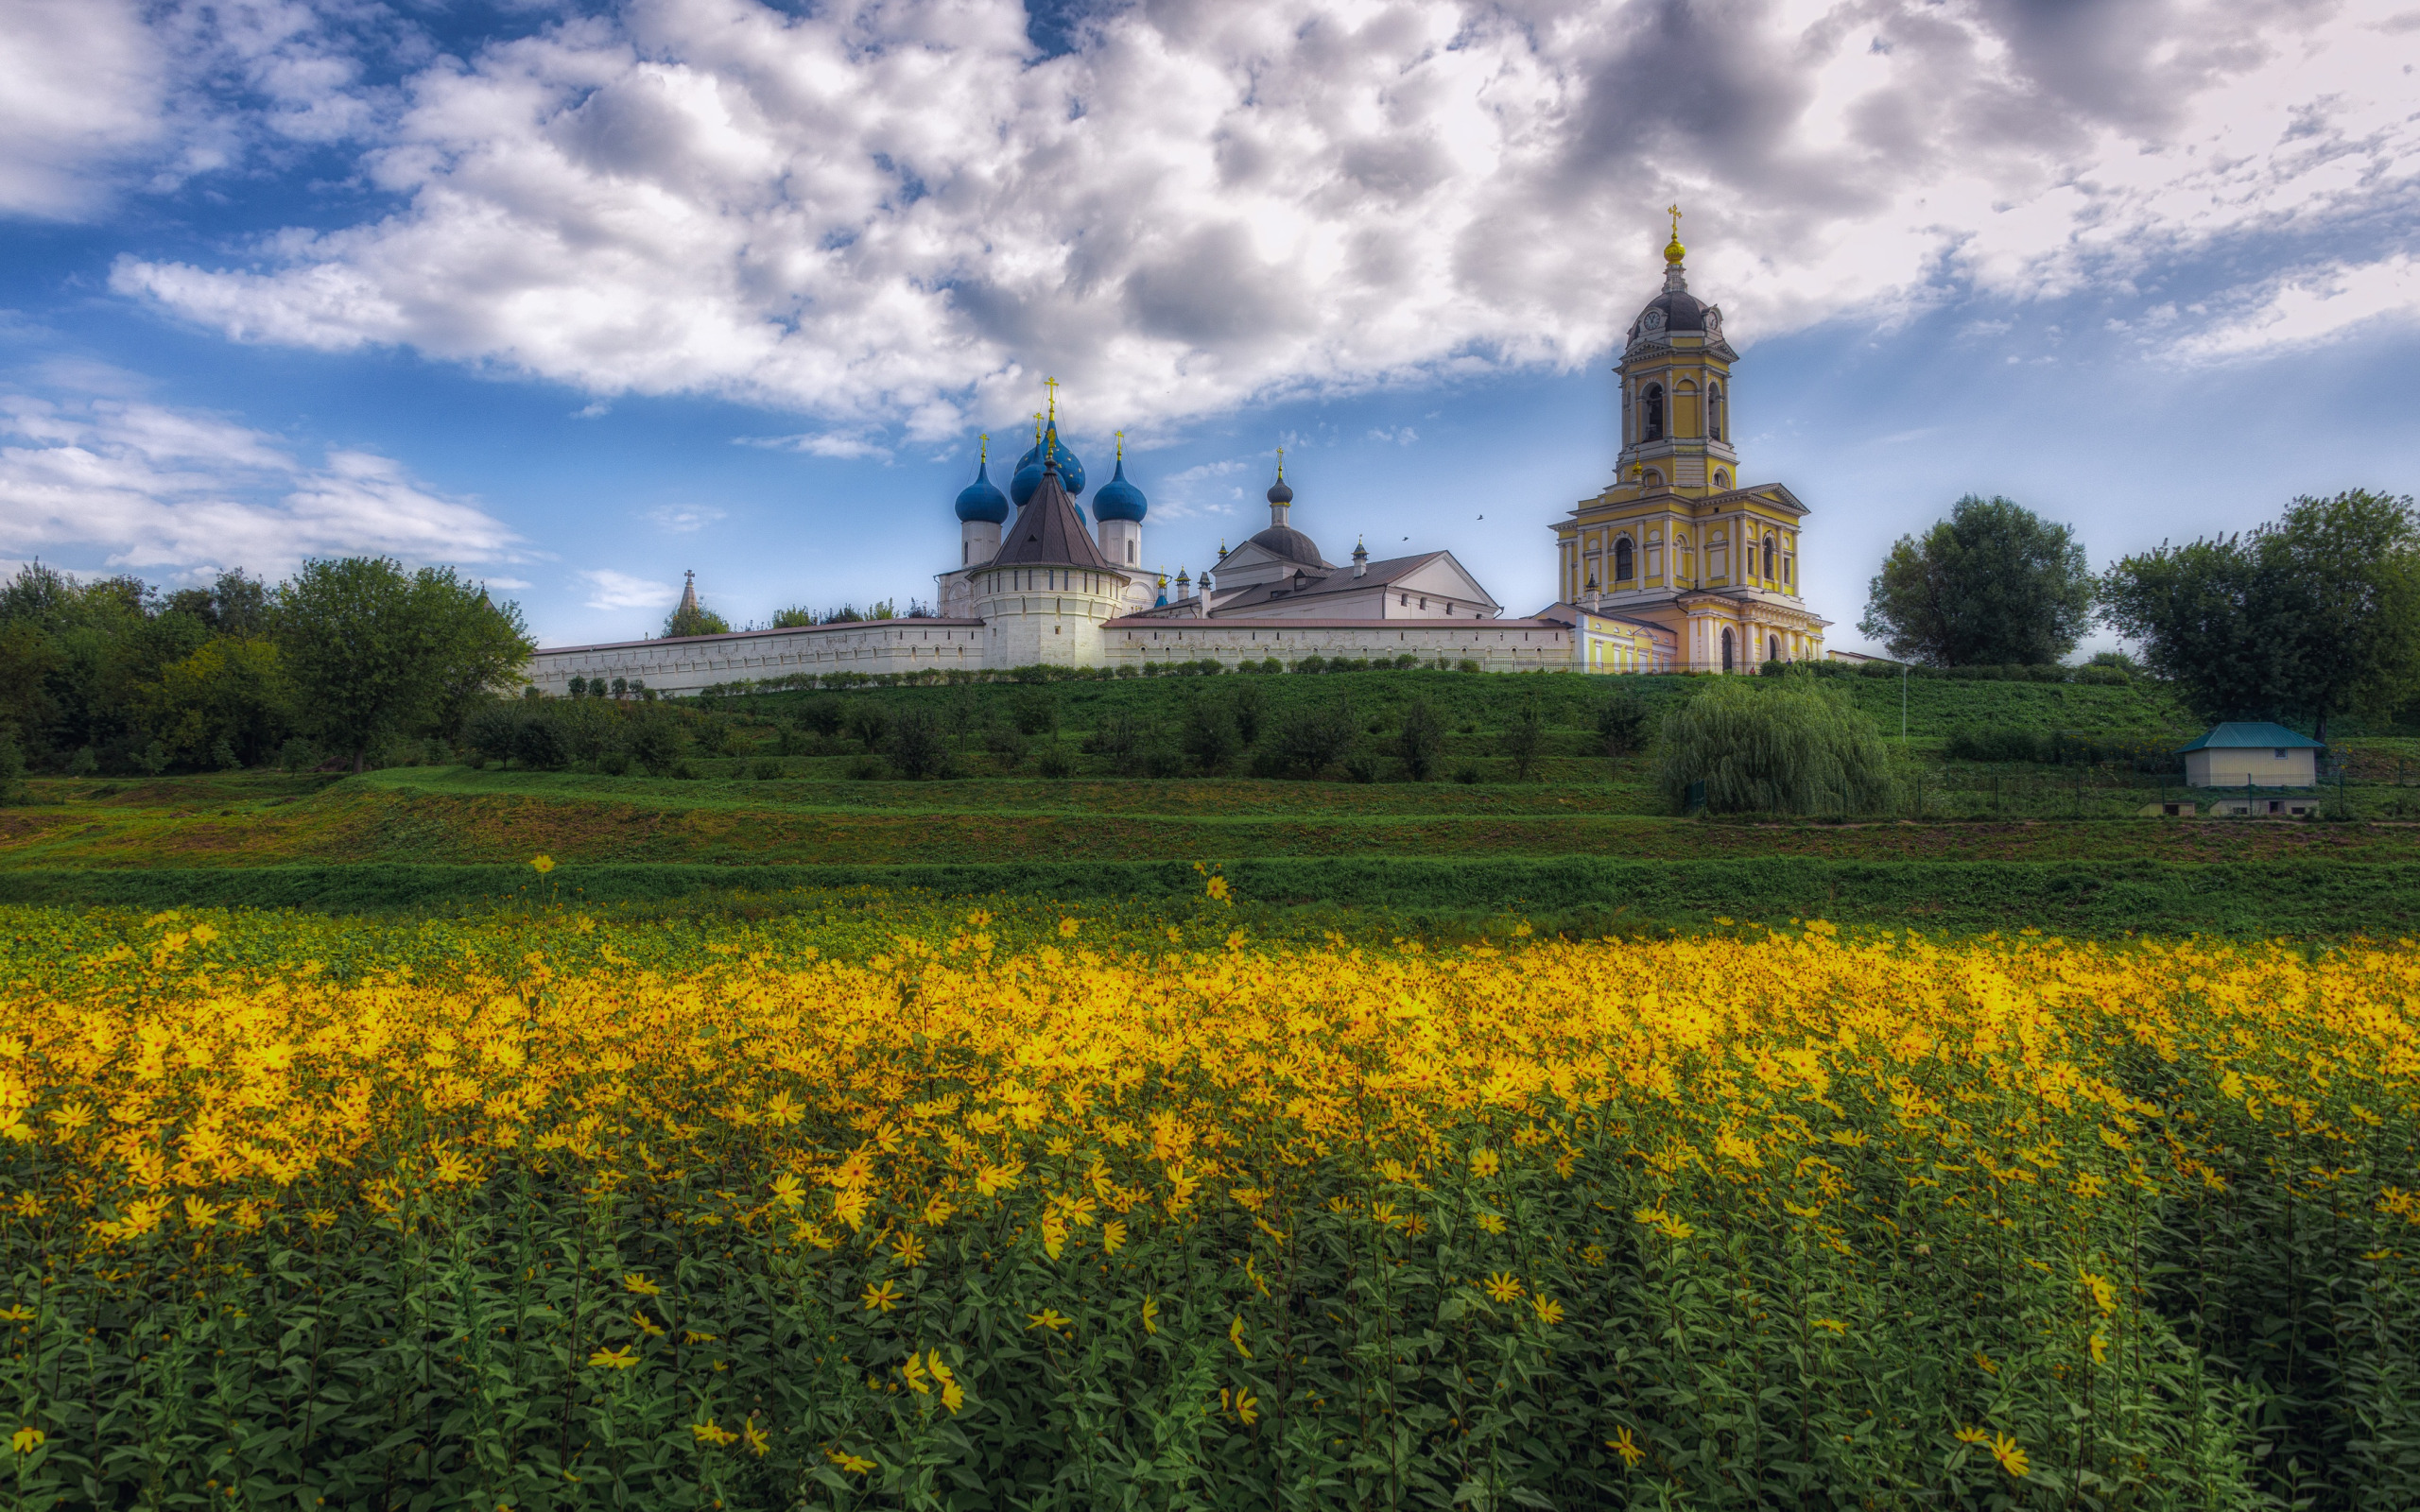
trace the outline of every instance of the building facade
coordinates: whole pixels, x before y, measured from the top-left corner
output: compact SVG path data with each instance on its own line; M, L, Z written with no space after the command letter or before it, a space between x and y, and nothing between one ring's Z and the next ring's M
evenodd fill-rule
M1617 370L1622 439L1613 484L1556 523L1559 597L1533 615L1514 619L1447 549L1374 560L1359 542L1340 566L1292 519L1295 497L1279 456L1269 526L1219 556L1197 582L1182 572L1173 585L1145 565L1146 495L1125 473L1121 437L1114 474L1084 513L1085 469L1057 433L1054 396L1005 491L989 478L988 437L976 479L956 497L961 559L936 576L937 613L922 617L543 649L527 671L531 686L562 693L573 678L638 680L664 694L802 675L984 671L1036 665L1099 667L1214 659L1227 665L1306 657L1469 662L1490 671L1750 671L1765 661L1820 658L1826 625L1800 597L1799 549L1807 510L1780 484L1740 486L1730 415L1734 352L1722 335L1720 311L1689 294L1676 221L1662 290L1632 323Z

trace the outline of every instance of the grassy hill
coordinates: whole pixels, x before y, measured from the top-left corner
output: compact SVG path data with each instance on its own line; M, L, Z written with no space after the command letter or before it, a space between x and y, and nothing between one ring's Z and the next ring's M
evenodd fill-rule
M1417 671L760 694L709 700L689 713L704 749L675 777L406 765L353 777L249 773L149 780L36 779L30 804L0 811L0 900L163 906L190 902L431 910L528 900L540 853L561 864L544 889L599 907L779 907L801 892L872 886L1085 897L1148 896L1198 889L1197 863L1221 865L1244 897L1287 909L1409 913L1446 932L1517 912L1567 929L1636 929L1806 916L1963 929L2043 926L2100 935L2137 929L2323 935L2420 927L2420 828L2406 824L2398 742L2358 748L2348 823L2181 822L2141 816L2173 780L2123 767L1947 762L1945 737L1962 729L2025 726L2164 743L2191 728L2156 688L1910 680L1902 798L1893 813L1783 820L1682 820L1650 783L1644 759L1606 757L1595 723L1612 679ZM1384 750L1409 702L1426 697L1447 721L1444 766L1466 780L1412 782L1390 758L1355 782L1113 775L1113 759L1082 752L1087 734L1115 714L1157 731L1182 724L1189 700L1235 696L1249 680L1271 728L1295 709L1346 702L1368 746ZM954 777L896 782L847 730L858 707L897 714L920 703L946 711ZM1063 779L985 747L985 730L1021 717L1073 767ZM1513 782L1501 730L1530 706L1547 720L1546 752L1530 781ZM1834 684L1897 721L1899 682L1848 678ZM1660 703L1687 696L1692 679L1623 679Z

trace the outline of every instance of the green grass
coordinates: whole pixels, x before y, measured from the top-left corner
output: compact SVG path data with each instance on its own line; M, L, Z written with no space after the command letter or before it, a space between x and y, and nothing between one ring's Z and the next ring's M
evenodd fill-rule
M1235 859L1220 864L1240 898L1268 908L1382 920L1382 927L1454 936L1521 918L1551 929L1587 936L1797 919L1961 933L2033 928L2073 936L2203 933L2267 936L2395 936L2420 930L2420 863L2259 862L2188 865L2161 862L1873 862L1798 857L1646 862L1554 854L1518 859ZM1034 861L1028 863L728 867L630 864L562 867L543 881L528 867L377 864L115 870L29 868L0 872L0 902L141 908L244 907L320 911L451 913L545 903L676 913L694 909L785 912L856 887L946 896L1042 895L1073 903L1197 897L1202 879L1190 862Z

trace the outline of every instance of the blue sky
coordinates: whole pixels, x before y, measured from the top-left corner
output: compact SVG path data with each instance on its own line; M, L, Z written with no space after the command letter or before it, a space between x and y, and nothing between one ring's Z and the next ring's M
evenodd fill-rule
M1808 506L1806 594L1847 648L1881 552L1967 492L2002 493L2079 529L2096 563L2169 538L2249 527L2297 493L2413 487L2420 270L2411 259L2420 142L2409 102L2420 9L2348 5L2275 13L2222 4L1053 4L1042 14L985 0L462 5L16 3L0 10L0 558L182 582L234 564L277 576L304 556L370 550L458 564L518 599L546 644L633 636L659 625L685 568L730 618L923 594L957 556L950 505L987 427L1011 452L1046 373L1065 379L1064 427L1098 480L1116 427L1151 505L1146 551L1173 573L1259 525L1273 448L1286 445L1299 524L1329 552L1452 548L1514 613L1550 593L1552 519L1608 477L1611 346L1659 281L1664 203L1683 203L1691 280L1744 350L1734 404L1747 481L1785 481Z

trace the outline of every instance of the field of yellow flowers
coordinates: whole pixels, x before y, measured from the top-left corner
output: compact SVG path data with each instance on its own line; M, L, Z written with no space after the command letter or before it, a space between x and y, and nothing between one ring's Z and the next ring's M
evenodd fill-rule
M0 1431L11 1507L1038 1508L1779 1506L2408 1507L2419 1505L2420 948L1846 936L1818 921L1662 940L1288 938L1214 881L1196 904L1103 910L878 899L757 919L630 921L559 910L442 924L265 915L0 911Z

